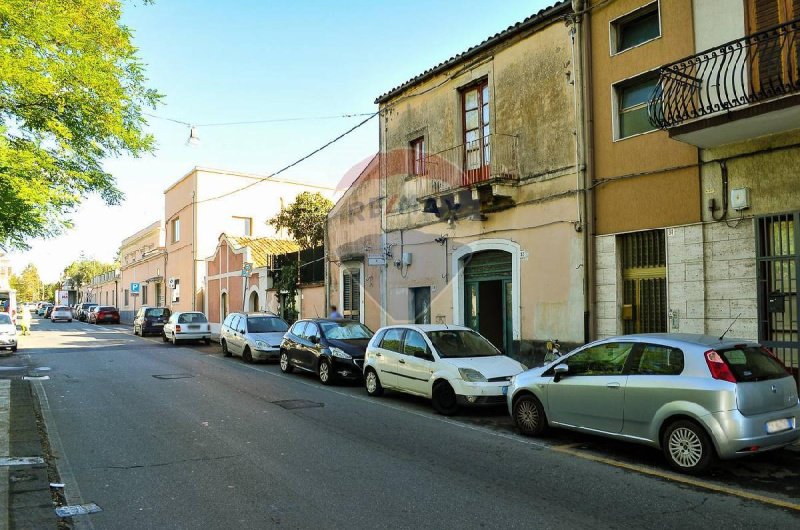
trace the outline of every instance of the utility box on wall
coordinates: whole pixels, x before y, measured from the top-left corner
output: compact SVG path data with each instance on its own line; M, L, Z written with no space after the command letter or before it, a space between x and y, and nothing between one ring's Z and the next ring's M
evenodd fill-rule
M750 189L745 187L746 188L735 188L730 191L730 205L732 209L738 211L745 210L750 208Z

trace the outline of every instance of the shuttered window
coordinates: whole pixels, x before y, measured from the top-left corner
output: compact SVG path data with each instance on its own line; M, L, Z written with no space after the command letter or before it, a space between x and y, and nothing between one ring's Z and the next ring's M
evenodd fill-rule
M361 294L360 275L360 268L352 267L345 267L342 273L342 314L345 319L360 321Z
M623 294L623 309L622 313L624 333L647 333L667 331L667 297L665 233L662 229L628 234L621 236Z
M782 85L800 80L800 41L796 40L788 45L777 45L774 39L764 39L752 53L752 68L753 84L756 90L774 89ZM800 0L747 0L748 35L767 30L775 26L800 18Z

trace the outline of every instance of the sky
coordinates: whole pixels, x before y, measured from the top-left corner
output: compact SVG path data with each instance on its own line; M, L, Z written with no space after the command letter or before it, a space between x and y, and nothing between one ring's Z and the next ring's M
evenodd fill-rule
M163 191L196 166L209 167L267 175L315 150L365 118L361 117L289 121L246 125L208 126L204 124L280 119L309 118L376 112L375 98L420 73L551 4L555 0L504 0L500 2L465 0L344 1L200 0L158 0L152 5L126 1L123 22L132 29L141 60L147 65L148 85L165 95L161 106L149 112L147 131L156 137L157 152L137 159L129 157L107 160L105 166L127 197L121 205L109 206L92 196L70 215L75 227L58 238L30 241L30 251L9 253L16 274L29 263L35 263L44 282L57 281L64 268L82 254L110 263L123 239L163 217ZM378 151L377 118L330 147L281 175L288 179L334 187L348 170ZM187 145L189 127L163 118L196 124L200 145Z

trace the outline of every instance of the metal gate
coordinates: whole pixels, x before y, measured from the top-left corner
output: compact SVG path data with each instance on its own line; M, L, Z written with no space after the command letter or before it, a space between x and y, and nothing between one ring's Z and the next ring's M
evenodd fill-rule
M800 382L800 376L798 370L798 354L800 350L800 339L798 335L798 315L800 315L800 301L797 295L797 272L800 265L800 212L758 218L756 224L758 304L758 339L789 367L796 379Z
M667 293L665 233L662 229L621 235L623 295L623 306L622 310L623 330L625 334L667 332Z

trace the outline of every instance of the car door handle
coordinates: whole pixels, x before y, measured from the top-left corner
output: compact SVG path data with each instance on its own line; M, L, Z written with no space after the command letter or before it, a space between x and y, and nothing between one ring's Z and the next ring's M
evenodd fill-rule
M621 387L620 383L616 382L610 382L612 383L607 383L607 388L612 389L616 389Z
M405 360L401 359L398 362L401 364L405 364Z
M375 357L382 357L382 354L380 353L375 353L375 355L374 353Z

